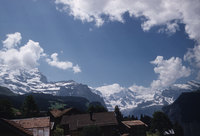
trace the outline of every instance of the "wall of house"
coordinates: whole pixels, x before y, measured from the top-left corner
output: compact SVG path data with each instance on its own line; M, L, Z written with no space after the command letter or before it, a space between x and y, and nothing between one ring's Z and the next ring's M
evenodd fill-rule
M102 126L104 127L100 127L102 131L103 135L104 136L115 136L114 133L115 135L114 131L116 131L116 126ZM68 134L70 134L72 136L80 136L82 129L77 129L79 130L70 131L66 131L65 129L65 135ZM67 132L69 133L66 133Z
M33 136L50 136L50 127L46 127L42 128L39 128L27 129L33 132Z
M139 125L141 126L132 126L130 130L130 136L146 136L146 127L143 125Z
M73 136L79 136L80 135L80 131L74 130L76 131L70 131L70 135Z
M105 126L101 127L102 133L103 131L103 136L114 136L116 130L116 126Z

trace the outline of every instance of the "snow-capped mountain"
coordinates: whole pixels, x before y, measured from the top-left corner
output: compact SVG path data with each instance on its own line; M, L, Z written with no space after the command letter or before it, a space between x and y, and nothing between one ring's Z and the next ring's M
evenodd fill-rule
M57 95L62 96L78 96L87 98L90 101L98 101L105 105L103 98L102 98L98 95L92 92L90 88L86 85L81 84L76 82L72 80L66 81L52 82L48 82L46 77L40 73L38 69L37 68L29 70L22 69L18 70L11 70L7 68L5 67L7 66L0 66L0 86L3 86L8 88L12 91L17 94L23 94L32 92L35 93L41 93Z
M155 110L159 110L165 105L173 103L178 97L182 92L188 92L200 89L200 83L196 81L191 81L184 84L175 84L168 88L163 90L151 90L147 88L143 89L143 91L133 90L135 89L121 87L119 84L115 84L96 88L89 87L86 85L81 84L71 80L67 81L52 82L48 82L45 76L39 72L37 68L29 70L22 69L20 70L11 70L2 65L0 67L0 85L8 88L15 93L19 94L23 94L32 92L37 93L43 93L56 95L63 96L79 96L87 98L90 101L99 101L109 109L107 110L114 110L115 105L118 105L123 113L127 115L128 114L133 114L137 115L144 114L151 115Z
M194 91L195 90L200 89L200 83L196 81L190 81L184 84L175 84L166 89L160 90L151 90L147 88L143 91L132 90L130 89L121 87L117 84L115 84L107 86L99 87L94 90L93 91L103 97L107 107L109 110L113 110L116 105L118 105L123 113L126 115L129 114L134 114L138 116L138 115L143 114L152 115L153 112L157 110L161 110L161 109L164 105L168 105L174 102L178 97L181 93L186 92Z

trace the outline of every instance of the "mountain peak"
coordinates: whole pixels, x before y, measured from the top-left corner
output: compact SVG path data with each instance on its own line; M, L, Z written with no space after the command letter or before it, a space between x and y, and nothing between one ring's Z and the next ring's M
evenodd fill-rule
M24 69L12 70L8 69L7 70L5 66L1 66L3 67L0 67L0 75L1 73L0 80L0 85L8 88L15 93L19 94L32 93L41 93L57 95L64 96L75 96L84 97L88 99L90 101L98 101L105 105L105 104L102 98L98 95L92 92L92 90L86 85L81 84L76 82L72 80L65 81L49 82L48 82L46 77L37 69L39 68L29 69Z

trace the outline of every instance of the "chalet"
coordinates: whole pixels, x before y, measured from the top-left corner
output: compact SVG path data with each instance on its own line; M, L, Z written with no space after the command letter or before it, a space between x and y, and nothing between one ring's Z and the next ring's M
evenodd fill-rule
M126 133L126 134L123 135L126 136L124 135L130 136L146 136L146 129L147 125L141 121L139 120L133 120L129 121L122 121L123 127Z
M102 132L104 136L112 136L112 135L116 128L118 124L116 119L115 114L114 112L101 112L103 113L99 113L81 114L68 116L68 115L63 116L62 120L61 121L61 125L63 126L64 130L64 134L67 135L75 136L79 136L83 128L85 127L94 125L100 127Z
M28 131L32 132L33 136L50 136L51 125L50 122L50 117L40 117L36 118L32 118L20 119L9 120L11 121Z
M79 111L74 108L69 108L62 110L54 109L50 111L49 112L48 114L50 117L51 124L53 124L53 130L56 126L56 125L60 123L62 116L67 115L81 114L80 113L80 111Z
M33 133L30 131L26 129L25 129L18 124L13 121L12 121L5 119L0 119L0 135L3 136L33 136Z
M63 115L67 115L80 114L80 112L74 108L69 108L62 110L54 109L49 112L50 117L56 119L62 117Z

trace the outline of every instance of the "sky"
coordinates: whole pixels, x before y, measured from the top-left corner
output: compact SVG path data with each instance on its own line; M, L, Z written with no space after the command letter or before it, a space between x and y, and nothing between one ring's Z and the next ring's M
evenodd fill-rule
M80 83L86 84L92 87L107 90L119 90L124 87L134 90L147 89L161 89L169 86L175 83L184 83L191 80L200 80L200 0L103 0L20 0L16 1L10 0L0 0L0 64L8 66L11 69L28 69L37 68L46 76L49 81L74 80Z

